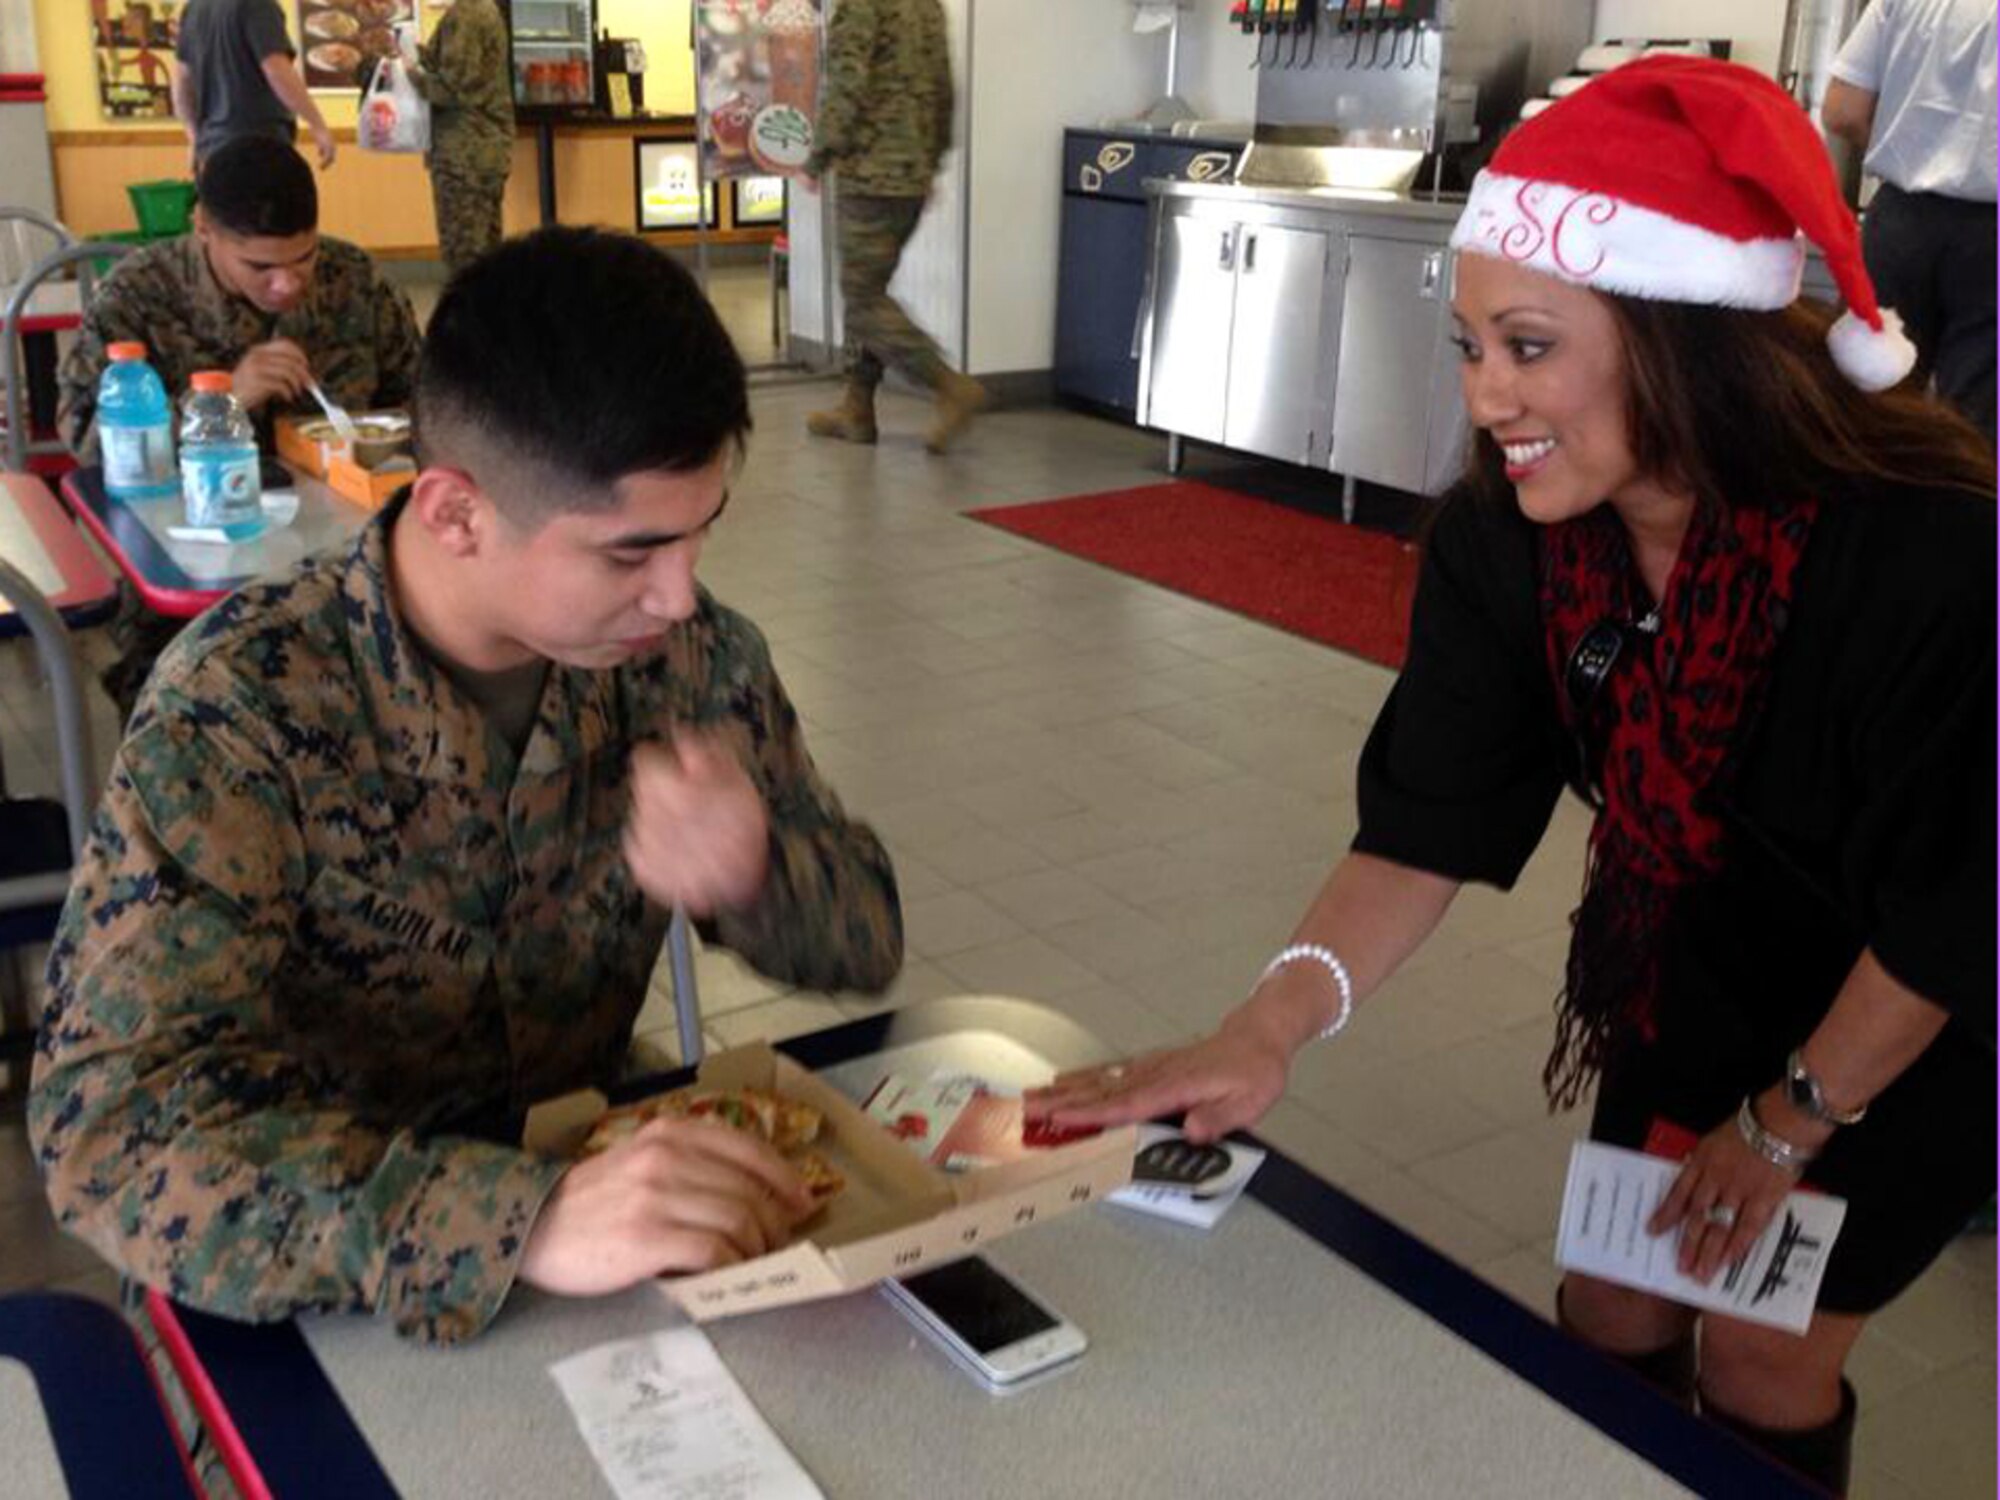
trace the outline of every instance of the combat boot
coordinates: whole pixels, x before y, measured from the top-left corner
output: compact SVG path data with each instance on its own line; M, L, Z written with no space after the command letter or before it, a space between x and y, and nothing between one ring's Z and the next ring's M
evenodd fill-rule
M926 446L931 453L942 454L988 403L989 397L985 388L969 376L947 370L942 373L936 390L935 421L926 438Z
M813 435L863 444L875 444L878 436L874 405L874 392L872 387L851 381L846 384L842 401L838 407L808 414L806 426Z

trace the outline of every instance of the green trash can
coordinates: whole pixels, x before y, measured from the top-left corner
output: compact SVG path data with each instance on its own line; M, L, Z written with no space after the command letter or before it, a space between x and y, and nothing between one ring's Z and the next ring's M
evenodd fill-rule
M196 194L195 183L183 180L164 180L151 182L129 184L127 189L140 234L146 240L169 238L188 232Z

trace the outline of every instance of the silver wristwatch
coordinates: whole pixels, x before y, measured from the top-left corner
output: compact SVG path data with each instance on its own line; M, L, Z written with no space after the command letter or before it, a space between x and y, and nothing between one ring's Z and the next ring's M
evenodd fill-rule
M1848 1110L1836 1109L1827 1102L1821 1082L1806 1066L1800 1049L1793 1049L1786 1062L1785 1093L1790 1104L1816 1121L1836 1126L1850 1126L1858 1123L1866 1116L1866 1106Z

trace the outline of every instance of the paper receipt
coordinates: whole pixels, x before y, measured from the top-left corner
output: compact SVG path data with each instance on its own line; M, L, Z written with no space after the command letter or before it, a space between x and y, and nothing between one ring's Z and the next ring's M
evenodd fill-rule
M603 1345L558 1362L550 1367L598 1464L619 1500L823 1500L822 1493L776 1436L698 1328L686 1326L645 1337Z

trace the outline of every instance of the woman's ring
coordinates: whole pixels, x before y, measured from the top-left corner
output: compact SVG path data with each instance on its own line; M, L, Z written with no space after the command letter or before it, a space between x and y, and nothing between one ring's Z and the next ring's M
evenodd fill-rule
M1732 1228L1736 1224L1738 1215L1736 1209L1730 1206L1721 1204L1713 1204L1707 1208L1703 1217L1706 1224L1722 1228Z
M1126 1074L1127 1070L1124 1064L1113 1064L1104 1069L1105 1078L1114 1082L1121 1080Z

